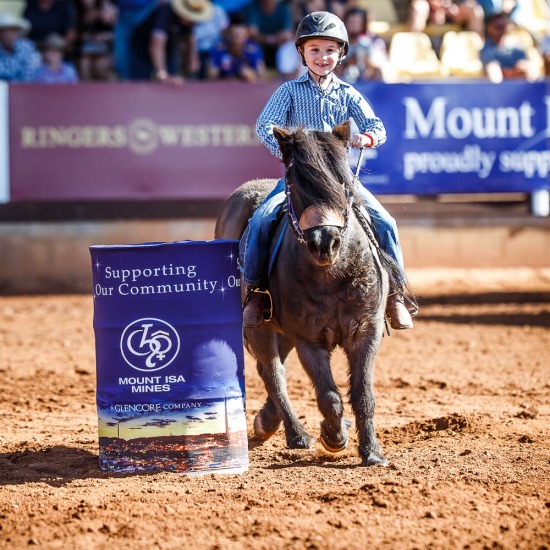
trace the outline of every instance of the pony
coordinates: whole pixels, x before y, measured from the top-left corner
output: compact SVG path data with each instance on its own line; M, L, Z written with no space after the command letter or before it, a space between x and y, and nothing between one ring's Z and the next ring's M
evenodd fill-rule
M283 424L288 448L314 449L316 439L305 430L288 397L284 362L293 348L299 359L315 389L318 407L323 417L320 428L320 442L331 453L347 448L350 422L343 418L344 405L330 368L331 354L338 345L343 349L348 362L349 394L359 440L358 451L364 466L388 464L377 441L374 424L375 398L373 387L373 367L385 326L385 306L389 290L394 281L396 265L379 247L361 211L362 206L353 189L355 183L348 164L346 148L350 137L349 120L329 132L299 129L292 131L276 127L272 130L279 144L286 173L287 198L285 207L286 219L281 216L271 244L271 254L277 249L277 259L270 268L269 286L272 302L272 319L257 328L244 327L245 345L254 358L267 392L266 402L254 418L254 432L257 439L266 440ZM276 184L276 180L261 179L245 182L230 195L216 220L215 238L240 239L245 231L249 218Z

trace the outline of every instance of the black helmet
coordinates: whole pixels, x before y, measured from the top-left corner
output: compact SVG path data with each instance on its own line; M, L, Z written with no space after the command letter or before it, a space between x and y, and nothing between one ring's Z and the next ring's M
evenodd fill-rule
M344 24L339 17L329 12L322 11L307 14L298 25L295 37L295 43L297 48L303 44L307 40L313 37L331 39L339 42L343 45L344 51L341 60L347 55L349 47L348 34Z

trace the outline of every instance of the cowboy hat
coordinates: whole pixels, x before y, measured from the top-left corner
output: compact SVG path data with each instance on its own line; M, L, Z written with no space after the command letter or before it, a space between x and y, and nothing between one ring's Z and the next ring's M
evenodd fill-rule
M0 30L5 29L17 29L23 32L28 32L30 29L30 24L27 20L17 16L9 12L0 14Z
M205 21L211 18L214 10L213 5L209 0L171 0L172 9L178 16L188 21L195 23Z

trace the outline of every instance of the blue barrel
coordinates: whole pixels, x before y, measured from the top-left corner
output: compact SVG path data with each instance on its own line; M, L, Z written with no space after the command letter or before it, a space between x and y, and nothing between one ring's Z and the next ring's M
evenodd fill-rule
M89 247L92 259L97 382L97 399L100 467L104 470L118 472L168 471L184 473L242 472L248 468L248 447L245 411L244 356L243 346L240 277L237 265L238 245L236 241L216 240L205 242L189 241Z

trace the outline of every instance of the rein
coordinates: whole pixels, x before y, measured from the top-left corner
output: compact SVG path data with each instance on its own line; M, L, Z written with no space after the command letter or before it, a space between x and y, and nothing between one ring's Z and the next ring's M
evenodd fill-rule
M300 222L302 218L298 219L293 204L291 195L292 185L285 180L286 205L286 209L290 224L298 242L305 244L306 242L304 230L302 228ZM342 215L343 222L340 226L340 235L344 235L348 228L350 215L352 210L353 196L349 184L348 186L345 181L342 184L346 199L346 207ZM356 171L352 180L352 186L356 184L359 178L359 173L364 150L362 147L360 150Z

